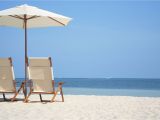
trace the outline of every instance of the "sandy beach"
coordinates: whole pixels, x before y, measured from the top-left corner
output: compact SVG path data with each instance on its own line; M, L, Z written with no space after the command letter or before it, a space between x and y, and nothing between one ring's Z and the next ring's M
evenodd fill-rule
M65 102L58 102L60 101L60 97L59 96L56 98L56 102L52 103L44 102L43 103L39 102L39 96L37 95L32 95L30 99L31 100L33 100L28 103L23 103L22 101L10 102L2 102L2 98L0 104L0 120L37 120L90 120L160 120L160 98L142 97L137 97L117 96L95 96L89 95L91 96L81 95L65 95ZM49 95L43 95L43 99L49 99L52 97ZM22 98L21 94L17 97Z

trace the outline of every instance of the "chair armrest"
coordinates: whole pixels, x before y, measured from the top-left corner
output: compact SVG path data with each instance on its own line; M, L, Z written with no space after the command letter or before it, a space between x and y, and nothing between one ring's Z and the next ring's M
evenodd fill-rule
M54 86L54 84L63 85L64 83L65 82L61 82L55 83L53 79L52 82Z
M63 82L58 82L58 85L63 85L65 83Z

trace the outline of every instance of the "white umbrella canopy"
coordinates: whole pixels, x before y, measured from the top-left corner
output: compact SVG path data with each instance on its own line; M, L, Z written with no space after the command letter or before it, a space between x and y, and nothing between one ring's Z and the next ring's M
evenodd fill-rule
M57 14L55 13L40 9L36 7L31 6L24 4L26 5L23 5L8 9L0 11L0 26L11 26L16 27L23 28L25 27L24 24L25 15L26 15L27 25L26 27L28 28L43 27L56 26L66 26L71 20L71 18Z
M8 9L0 11L0 26L8 26L21 28L25 30L25 82L22 83L25 85L25 97L27 93L26 85L27 79L27 66L28 62L27 57L27 28L33 28L44 27L61 26L66 26L71 20L71 18L57 14L55 13L40 9L36 7L31 6L24 4L26 5L23 5Z

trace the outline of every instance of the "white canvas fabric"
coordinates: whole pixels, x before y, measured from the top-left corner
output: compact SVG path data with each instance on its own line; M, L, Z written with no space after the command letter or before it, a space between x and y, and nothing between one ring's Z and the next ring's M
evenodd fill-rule
M14 83L13 79L14 81L14 76L13 67L11 65L10 59L6 58L0 58L0 92L15 92L15 88Z
M29 62L30 64L28 65L33 67L35 66L38 67L36 66L45 67L50 67L51 65L50 66L50 62L49 58L29 58Z
M28 66L29 79L32 80L33 84L33 92L53 92L53 87L52 82L53 78L52 73L53 72L51 67L49 58L44 59L36 58L29 58L29 68Z
M55 13L40 9L36 7L31 6L24 4L26 5L23 5L8 9L0 11L0 25L3 26L11 26L15 27L24 28L24 20L22 19L17 18L17 16L23 18L24 18L24 15L27 15L27 18L29 18L27 21L27 28L41 27L58 26L66 26L71 20L71 18L57 14ZM30 19L31 17L34 19Z

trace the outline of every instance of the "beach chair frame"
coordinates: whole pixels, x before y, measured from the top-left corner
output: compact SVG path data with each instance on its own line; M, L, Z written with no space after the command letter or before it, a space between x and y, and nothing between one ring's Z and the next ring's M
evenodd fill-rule
M14 72L12 58L10 57L8 58L7 58L10 62L10 66L12 69L12 73L13 81L14 91L10 92L12 91L6 92L8 91L0 91L1 94L2 92L4 101L13 101L11 102L15 101L16 97L19 93L22 89L23 90L24 98L25 96L24 92L25 94L24 83L23 81L19 89L17 91L16 88L16 81L14 76ZM7 93L14 93L14 96L10 99L6 99L5 94Z
M24 102L28 102L29 98L31 95L32 94L39 94L40 100L41 102L45 101L42 99L42 95L40 94L53 94L53 96L51 100L50 101L50 102L54 102L56 95L57 97L57 95L59 91L62 99L62 102L64 102L64 98L63 94L62 85L65 83L63 82L59 82L58 85L58 87L56 91L54 86L55 86L54 78L53 80L52 78L52 82L53 92L34 92L33 83L32 79L28 78L31 79L29 81L30 91ZM49 58L48 56L48 60L50 61L50 67L52 68L52 61L50 56ZM29 71L29 63L28 63L27 64L28 68L28 73ZM53 69L52 69L51 70L52 74L53 73ZM27 61L28 62L28 59Z

